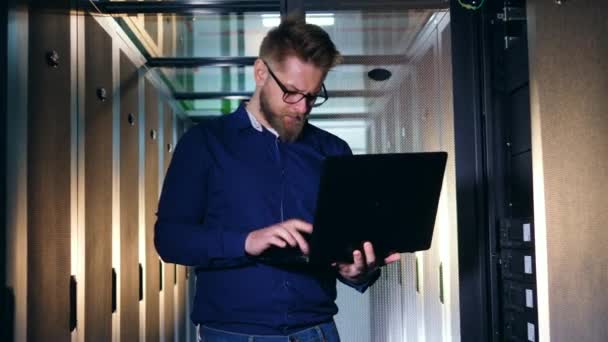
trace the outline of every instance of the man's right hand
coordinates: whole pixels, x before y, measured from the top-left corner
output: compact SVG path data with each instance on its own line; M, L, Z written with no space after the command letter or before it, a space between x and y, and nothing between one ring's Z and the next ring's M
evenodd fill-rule
M309 248L307 242L301 233L312 233L313 228L311 224L298 219L292 219L264 228L250 232L247 237L245 243L245 252L252 256L258 256L272 246L283 248L289 246L294 247L298 246L304 254L308 254Z

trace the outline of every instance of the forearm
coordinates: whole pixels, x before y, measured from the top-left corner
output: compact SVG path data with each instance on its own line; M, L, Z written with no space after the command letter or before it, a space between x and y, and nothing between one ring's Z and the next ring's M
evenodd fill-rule
M166 219L159 218L155 226L155 244L157 251L163 260L167 262L191 266L197 266L205 268L221 268L238 267L252 263L252 260L247 257L244 250L244 246L247 233L237 232L219 228L209 227L204 224L179 223Z

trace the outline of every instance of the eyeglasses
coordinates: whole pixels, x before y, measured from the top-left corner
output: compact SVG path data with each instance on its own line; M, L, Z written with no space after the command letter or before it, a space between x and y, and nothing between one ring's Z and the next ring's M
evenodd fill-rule
M299 92L293 91L288 90L285 85L281 83L265 61L263 61L267 68L271 76L275 81L279 87L283 92L283 101L289 104L293 104L297 103L303 99L306 99L307 104L312 107L317 107L321 105L327 101L328 97L326 89L323 83L321 89L318 93L313 95Z

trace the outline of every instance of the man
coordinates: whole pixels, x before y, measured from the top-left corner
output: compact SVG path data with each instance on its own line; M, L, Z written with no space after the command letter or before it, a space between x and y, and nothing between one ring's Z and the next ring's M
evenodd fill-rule
M197 288L192 317L193 322L200 326L200 337L205 341L339 341L333 318L336 313L336 278L362 292L378 278L380 264L398 261L399 253L378 262L368 241L361 250L353 251L353 264L335 263L324 269L315 269L303 266L278 267L262 263L256 258L271 248L297 247L305 254L309 249L305 236L311 232L322 161L329 155L351 154L351 150L343 140L309 124L307 120L311 109L328 99L323 82L329 70L342 58L327 34L322 29L291 17L269 32L262 42L259 56L254 65L255 92L249 102L230 114L193 127L180 140L165 179L157 215L155 242L159 255L167 262L196 266Z

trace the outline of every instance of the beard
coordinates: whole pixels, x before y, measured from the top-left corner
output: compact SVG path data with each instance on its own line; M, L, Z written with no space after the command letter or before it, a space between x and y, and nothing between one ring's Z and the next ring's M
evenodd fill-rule
M272 110L263 89L260 93L260 111L270 125L279 135L282 141L291 143L295 141L300 135L304 126L307 121L306 114L301 121L298 121L288 127L283 120L286 114L277 113L276 111Z

